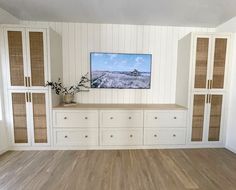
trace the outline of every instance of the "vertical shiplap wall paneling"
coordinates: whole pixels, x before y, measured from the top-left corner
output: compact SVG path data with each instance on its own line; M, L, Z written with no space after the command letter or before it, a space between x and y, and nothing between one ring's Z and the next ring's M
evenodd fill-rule
M154 26L132 25L100 24L76 23L48 22L38 22L22 21L21 24L38 25L45 25L51 27L62 36L63 50L63 78L65 85L71 85L78 81L82 75L90 71L90 52L141 53L152 53L152 74L151 89L143 90L134 90L126 89L122 90L114 89L92 89L88 92L81 92L76 97L77 101L81 103L175 103L176 72L177 64L177 54L178 40L185 36L190 32L211 32L216 30L212 28L176 27L166 26Z

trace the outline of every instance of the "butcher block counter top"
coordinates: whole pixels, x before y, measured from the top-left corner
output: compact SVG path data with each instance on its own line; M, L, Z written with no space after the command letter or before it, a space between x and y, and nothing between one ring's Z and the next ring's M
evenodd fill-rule
M61 104L57 106L54 106L53 109L56 110L78 110L91 109L106 110L122 109L133 110L131 109L138 110L185 110L188 108L175 104L77 104L69 105Z

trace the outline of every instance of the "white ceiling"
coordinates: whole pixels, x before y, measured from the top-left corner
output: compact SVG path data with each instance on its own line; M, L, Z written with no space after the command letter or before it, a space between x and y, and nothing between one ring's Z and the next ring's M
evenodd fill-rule
M16 17L23 20L46 21L82 22L95 23L133 24L169 25L172 26L192 26L211 27L215 27L228 20L236 15L236 0L0 0L0 7L6 10Z

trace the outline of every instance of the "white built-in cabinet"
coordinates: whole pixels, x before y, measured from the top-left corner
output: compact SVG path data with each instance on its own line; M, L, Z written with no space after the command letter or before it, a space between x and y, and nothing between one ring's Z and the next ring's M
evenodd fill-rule
M176 103L185 106L189 108L188 121L188 142L191 144L206 144L219 145L224 143L225 121L225 117L226 97L228 80L227 75L229 67L230 38L230 34L206 33L191 33L179 41L178 52L178 62L176 92Z
M140 109L128 109L133 106L137 108L137 105L118 105L118 107L125 107L122 109L112 109L115 107L110 104L111 109L106 109L110 106L108 105L94 105L93 109L86 110L86 105L78 105L78 107L84 107L85 109L81 108L61 107L54 108L53 113L53 131L54 147L77 147L101 149L108 148L108 149L119 148L124 149L132 147L138 148L167 147L181 147L186 145L186 109L180 106L175 106L175 109L168 109L172 107L167 105L165 109L158 110L158 104L155 109L142 109L140 105Z
M1 28L1 32L3 39L2 55L4 55L2 59L3 65L3 72L5 88L5 94L7 114L7 122L9 126L9 142L11 146L37 146L50 145L50 126L52 101L51 100L52 96L51 91L48 87L45 87L46 82L62 76L61 68L61 61L56 61L61 59L61 41L60 36L49 28L43 28L19 26L13 26L4 26ZM51 70L56 67L58 67L52 75L51 74Z

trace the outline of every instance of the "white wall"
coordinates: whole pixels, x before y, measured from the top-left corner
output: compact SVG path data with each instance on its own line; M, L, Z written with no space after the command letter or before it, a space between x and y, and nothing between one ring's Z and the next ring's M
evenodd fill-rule
M4 119L4 110L2 106L3 106L2 101L3 103L3 91L2 93L1 89L3 89L2 82L2 80L0 80L0 150L0 154L6 151L8 146L7 141L7 133L5 124ZM0 79L1 79L2 75L1 77L1 66L0 68Z
M0 8L0 24L16 24L20 22L19 19L18 19L6 11L4 9Z
M51 23L30 22L24 21L23 24L36 24L41 25L45 24L50 26L56 31L62 35L63 45L63 57L64 81L66 85L73 84L80 79L81 75L86 73L90 70L89 65L89 53L94 51L103 52L151 53L153 55L151 90L131 90L91 89L90 92L81 92L77 98L77 101L83 103L175 103L175 94L177 59L177 48L178 40L190 32L195 31L214 31L214 29L202 28L178 27L145 26L137 25L124 25L102 24L59 23L49 22Z
M230 80L231 82L229 92L229 104L228 111L229 115L227 119L227 126L226 143L226 147L232 151L236 153L236 116L235 118L236 109L236 62L236 17L234 17L234 18L223 24L219 26L218 26L216 30L219 32L231 32L235 33L233 36L232 45L232 51L231 56L232 54L231 61L232 61L231 76Z
M3 87L2 80L3 82L2 78L1 65L1 54L0 57L0 154L6 151L7 149L7 141L6 136L7 136L5 123L4 121L4 117L3 100L3 90L2 92ZM1 48L2 39L0 39L0 46ZM1 34L1 30L0 29L0 34ZM0 35L1 36L3 35Z

